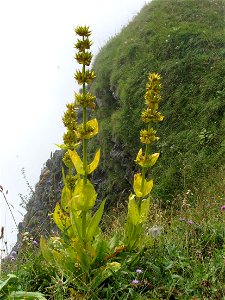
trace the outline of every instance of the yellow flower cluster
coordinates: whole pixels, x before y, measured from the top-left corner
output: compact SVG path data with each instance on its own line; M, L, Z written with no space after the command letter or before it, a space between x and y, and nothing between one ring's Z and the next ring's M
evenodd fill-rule
M67 109L62 119L64 125L67 129L66 133L63 135L64 147L66 149L72 149L76 148L77 142L77 134L76 136L77 125L76 121L77 117L76 111L76 107L74 103L71 103L66 105L67 107Z
M149 144L159 139L160 138L155 136L156 132L153 128L150 127L151 122L158 122L163 121L164 117L158 110L158 106L161 99L160 92L161 86L160 79L161 79L159 74L154 73L150 73L148 77L149 82L146 85L145 101L147 106L147 108L141 113L141 117L142 121L146 124L148 124L148 129L144 130L141 130L140 135L140 141L144 144Z
M90 93L84 93L86 94L80 93L75 93L75 98L77 105L79 105L83 107L88 107L92 109L95 109L95 102L94 102L96 98L95 96Z
M153 122L159 122L163 120L164 118L164 116L159 112L150 108L147 108L146 110L141 113L141 118L143 122L147 124L152 121Z
M90 26L77 26L74 30L76 34L83 37L87 37L91 35L91 31L89 27Z
M82 37L82 39L78 39L77 43L73 46L79 51L77 52L74 58L76 59L79 64L83 65L82 71L78 70L76 72L74 75L75 80L80 84L84 86L86 84L90 84L95 77L94 71L86 70L85 68L86 66L90 66L93 55L92 54L89 50L92 44L88 37L89 37L91 33L90 29L86 26L82 27L83 26L77 26L79 27L75 28L75 33L80 36ZM87 97L82 104L78 102L78 104L84 107L89 107L87 106L89 105L85 104L85 100L89 101L91 97Z
M141 130L140 133L140 139L141 143L145 144L149 144L155 141L159 140L159 137L156 137L156 130L155 130L152 128L148 129L150 130Z

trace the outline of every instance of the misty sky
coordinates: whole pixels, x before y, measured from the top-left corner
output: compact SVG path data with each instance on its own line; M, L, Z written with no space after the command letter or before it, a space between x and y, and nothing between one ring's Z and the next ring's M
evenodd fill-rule
M54 143L61 143L64 130L61 120L66 104L73 101L73 95L76 88L73 75L77 67L73 58L74 54L73 44L76 40L73 29L78 25L90 25L92 30L93 50L96 54L101 47L137 14L137 12L150 0L84 0L80 1L70 0L1 0L0 5L0 36L1 40L0 53L0 131L1 144L0 151L0 184L8 193L7 197L17 221L23 219L18 210L23 214L23 209L19 206L20 200L19 193L28 194L27 188L21 172L24 167L28 182L34 187L37 182L44 163L57 148ZM4 199L0 194L0 226L4 226L6 230L5 238L10 246L15 242L17 233L10 214L4 203Z

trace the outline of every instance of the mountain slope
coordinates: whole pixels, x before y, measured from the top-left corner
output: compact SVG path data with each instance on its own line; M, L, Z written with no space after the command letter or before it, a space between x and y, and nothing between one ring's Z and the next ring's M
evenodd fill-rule
M161 75L163 84L160 110L167 117L158 127L159 142L156 149L162 154L152 173L155 182L154 195L161 197L166 201L176 194L189 189L200 188L212 179L210 174L222 172L225 164L225 30L225 0L153 0L116 36L109 40L96 57L94 67L97 77L91 88L98 98L98 107L96 114L100 123L100 133L96 144L100 144L103 150L101 169L104 175L99 188L102 197L107 197L113 201L119 199L122 191L126 196L132 188L132 177L135 166L133 162L140 147L139 140L139 132L141 128L140 113L144 106L144 97L146 80L149 72L157 72Z

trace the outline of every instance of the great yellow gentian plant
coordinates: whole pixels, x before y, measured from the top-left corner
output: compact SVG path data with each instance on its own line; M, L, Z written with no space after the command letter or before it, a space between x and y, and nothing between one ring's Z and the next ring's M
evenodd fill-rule
M74 78L82 88L80 93L75 93L75 101L67 106L67 110L63 118L63 122L67 129L63 138L64 144L59 146L66 151L63 160L69 170L66 176L63 169L64 186L61 196L61 200L56 206L53 214L53 218L56 224L62 233L62 237L53 237L47 242L42 236L40 244L43 256L51 263L58 266L67 272L70 271L79 275L79 271L83 273L82 280L83 284L91 281L91 273L96 265L104 265L103 269L98 269L97 274L92 281L93 288L99 284L106 278L112 275L112 271L116 271L120 268L120 264L115 262L107 264L104 259L109 253L109 249L101 234L99 223L102 217L105 201L102 201L97 211L92 215L92 209L96 203L97 194L93 185L88 177L98 167L100 156L100 149L97 150L92 161L88 163L88 141L98 134L98 123L96 119L88 119L87 109L95 109L95 96L87 91L87 85L90 84L95 77L94 71L88 69L91 63L92 55L90 48L92 43L89 38L91 33L88 26L80 27L75 28L75 32L79 37L75 46L77 52L75 56L76 61L82 65L82 69L75 72ZM76 109L82 109L83 120L81 124L77 124ZM76 150L79 145L82 145L81 157Z
M132 250L138 246L140 235L143 231L143 225L147 218L150 205L150 199L149 194L153 185L153 181L147 179L148 169L153 166L158 158L159 153L150 154L150 144L157 140L156 131L151 127L151 123L162 121L163 117L158 110L160 83L160 76L154 73L149 75L149 82L146 87L145 97L147 108L142 113L142 119L147 128L140 132L140 139L146 148L140 150L135 161L141 167L141 172L134 175L134 192L129 198L127 221L125 227L125 239L116 232L110 239L105 240L99 227L105 204L103 200L94 215L91 211L96 203L97 194L89 176L97 168L100 158L100 149L97 150L90 163L88 157L88 141L98 134L98 119L88 119L87 109L95 109L95 96L90 93L87 86L95 79L95 72L89 69L93 55L90 50L92 43L89 38L91 33L89 27L78 26L74 31L79 37L75 45L76 52L75 59L82 67L74 73L74 78L81 87L80 93L75 93L74 103L67 104L67 109L63 117L63 122L66 128L66 132L63 137L64 144L57 146L66 151L63 160L68 170L62 170L64 185L59 203L55 206L53 218L62 235L51 237L47 242L42 236L40 243L42 254L49 264L61 272L64 278L72 278L74 287L73 294L75 295L77 289L90 292L97 288L106 279L121 268L122 257L126 257L126 252ZM77 109L82 110L82 123L77 122ZM82 147L81 152L76 148ZM122 265L127 265L125 260Z
M146 128L140 131L140 142L144 145L144 149L140 149L135 160L136 164L140 167L141 171L135 174L134 177L133 187L134 191L129 197L127 221L125 227L125 244L128 250L131 250L138 246L143 229L143 226L147 219L150 207L150 195L153 185L153 179L148 180L147 172L156 162L159 156L159 153L151 153L150 148L151 144L159 139L156 135L156 130L152 127L152 123L157 123L163 120L164 116L158 111L158 106L161 99L160 92L161 85L160 82L160 76L154 72L148 75L148 82L146 86L145 101L147 107L141 114L141 118L146 127Z

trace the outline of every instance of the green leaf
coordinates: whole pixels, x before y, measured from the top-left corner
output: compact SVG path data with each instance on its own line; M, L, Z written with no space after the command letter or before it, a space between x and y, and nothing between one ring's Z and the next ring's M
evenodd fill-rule
M53 249L52 248L52 252L51 250L55 263L62 267L65 267L65 255L64 255L58 251L57 251Z
M41 236L40 241L40 246L41 252L46 261L51 262L53 257L51 251L48 246L43 236Z
M8 299L22 299L33 300L31 299L36 300L34 299L39 300L47 300L47 298L45 298L43 294L39 292L31 292L19 291L15 291L11 293L10 293L9 297L11 297Z
M101 221L102 216L104 209L105 201L107 200L103 200L101 204L100 205L99 209L97 211L91 219L88 225L87 229L87 233L86 237L88 241L92 241L91 240L95 234L97 229L98 229L99 222Z
M76 236L77 235L80 241L81 239L82 241L82 221L80 217L80 211L77 211L72 208L70 211L70 217L73 230Z
M56 146L63 150L69 150L78 148L78 147L80 144L80 142L76 143L70 145L60 144L55 144Z
M146 198L148 199L143 199L141 203L140 212L140 219L139 221L140 223L144 223L147 219L150 207L150 197Z
M133 186L136 196L140 198L143 197L144 197L150 193L153 186L153 180L146 181L148 180L144 179L144 184L142 188L142 175L139 173L138 173L134 175L134 182Z
M69 148L67 145L63 144L55 144L56 146L63 150L68 150Z
M153 154L149 156L148 155L148 160L149 160L147 164L148 167L150 167L154 165L158 159L160 154L159 153L155 153Z
M159 153L155 153L150 155L143 155L142 150L143 149L140 149L137 155L135 162L139 165L144 168L149 168L153 166L156 162L159 156Z
M66 180L65 171L63 167L62 168L62 176L64 185L66 185Z
M74 150L75 151L68 150L70 157L75 168L77 173L82 175L86 174L85 173L83 166L83 163L80 157L76 151Z
M88 174L91 174L97 167L99 163L100 159L100 148L95 154L95 156L93 160L88 166Z
M3 288L7 286L10 281L18 279L17 278L17 276L13 274L8 274L7 276L8 278L6 280L2 281L0 279L0 291L4 289Z
M57 203L55 207L54 213L53 214L53 218L58 228L63 232L65 232L70 226L71 225L69 216L64 213L61 208L59 203Z
M76 249L78 256L79 261L81 265L81 267L84 272L88 272L90 268L91 263L90 259L90 255L87 254L85 248L84 249L83 245L79 245L77 242Z
M71 201L72 195L72 193L70 189L66 186L64 186L61 194L61 205L62 207L65 212L69 212L70 208Z
M134 193L133 195L132 193L129 197L128 208L128 217L132 224L137 225L139 221L140 218L138 206L136 201Z
M84 183L84 179L78 179L73 193L71 206L72 206L74 210L79 210L86 211L92 208L93 208L94 205L97 197L97 194L94 188L94 187L88 179L86 183Z
M109 256L109 248L108 241L107 241L103 239L101 238L103 237L99 237L97 240L97 243L95 245L96 253L95 258L92 262L92 264L95 260L99 261L102 261L108 254Z
M120 270L121 266L121 264L117 262L110 262L112 263L108 263L107 265L100 268L96 270L96 276L94 276L94 278L91 283L91 288L94 289L98 288L101 284L104 281L111 276L116 272Z

